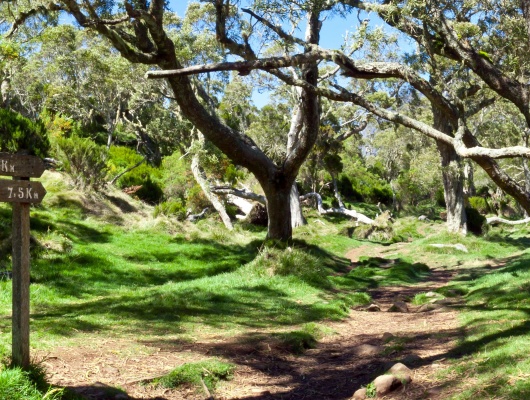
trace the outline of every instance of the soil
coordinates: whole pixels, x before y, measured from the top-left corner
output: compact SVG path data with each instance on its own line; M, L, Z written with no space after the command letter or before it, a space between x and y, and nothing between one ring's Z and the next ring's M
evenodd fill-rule
M416 312L418 307L407 303L410 312L386 312L395 300L432 290L446 284L456 272L445 268L434 268L427 281L414 286L377 288L369 292L381 309L378 313L352 309L348 319L340 322L327 323L334 333L323 338L314 349L309 349L300 356L292 355L272 341L236 337L229 340L220 336L193 343L174 342L169 339L146 343L132 339L112 339L83 344L76 347L58 347L47 353L38 353L49 373L49 381L55 385L71 388L88 399L246 399L250 400L283 399L350 399L356 390L370 383L376 376L385 372L394 362L401 361L413 370L412 383L405 389L384 398L402 400L447 398L451 392L436 372L445 366L451 350L462 333L457 320L457 313L449 305L431 312ZM198 392L191 388L175 390L156 388L145 383L151 378L161 376L182 363L204 359L219 356L237 366L233 380L223 384L211 398L205 389ZM360 254L366 254L367 249L360 247L347 254L354 266ZM370 246L370 256L384 255L388 248L376 250ZM386 343L382 337L387 331L395 338Z

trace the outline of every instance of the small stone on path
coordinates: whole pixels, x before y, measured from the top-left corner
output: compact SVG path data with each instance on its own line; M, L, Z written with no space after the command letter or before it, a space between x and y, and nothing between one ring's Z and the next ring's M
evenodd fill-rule
M366 307L365 311L372 312L377 312L381 311L381 309L379 305L375 304L371 304L367 307Z
M384 334L383 332L382 340L384 343L388 343L389 342L395 338L395 337L396 336L389 332L385 332Z
M355 350L356 354L360 356L367 356L378 355L384 352L384 350L385 350L383 346L379 346L367 344L362 344L358 346L357 346Z
M367 389L365 388L361 388L356 391L351 399L352 400L364 400L366 399Z
M373 382L376 390L376 392L379 396L383 396L398 388L402 385L401 381L393 375L381 375L376 378Z
M408 307L406 303L402 301L395 301L392 305L388 310L388 312L393 312L408 313L409 311Z

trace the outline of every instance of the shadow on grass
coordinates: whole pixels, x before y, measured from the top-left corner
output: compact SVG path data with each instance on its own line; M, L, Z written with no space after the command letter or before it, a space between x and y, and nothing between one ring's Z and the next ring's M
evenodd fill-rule
M530 383L527 378L521 380L518 376L526 376L530 371L530 365L527 361L526 344L530 338L530 254L520 256L507 258L505 267L494 269L488 265L479 268L463 270L463 275L456 278L452 285L466 293L467 304L455 307L463 313L465 320L462 340L446 354L448 359L459 360L452 368L456 370L456 375L466 375L472 372L474 384L468 384L462 390L461 399L476 399L476 394L480 392L484 398L499 398L522 399L530 398ZM447 379L444 383L445 388L460 384L458 380ZM520 243L526 243L523 239Z
M145 290L127 294L94 299L73 304L58 304L37 306L31 316L36 330L51 332L58 335L69 336L81 331L111 331L157 335L181 333L192 325L205 325L211 328L222 329L226 327L241 326L253 328L264 328L297 324L331 318L339 318L344 316L344 311L334 305L322 302L306 305L289 298L287 292L260 285L249 286L244 284L231 288L226 294L214 289L209 290L198 286L184 287L175 284L163 290Z
M41 232L56 231L61 233L66 236L74 242L79 243L106 243L111 239L111 234L103 230L99 230L88 226L82 223L70 221L62 218L60 221L56 221L45 215L40 215L36 217L31 217L30 226L31 224L31 230Z
M530 237L524 236L516 237L512 237L509 235L502 235L498 233L488 234L487 241L491 242L504 244L509 245L522 250L527 249L530 245Z
M189 281L233 271L252 260L257 252L257 241L243 246L233 245L225 245L209 240L195 240L192 244L186 242L184 246L172 245L170 251L163 245L159 248L151 247L141 251L132 249L130 253L126 251L122 254L110 255L94 253L88 249L82 253L61 253L41 260L35 259L31 274L31 283L39 283L55 290L62 296L83 297L87 295L108 295L122 288L148 288L165 284ZM150 242L145 246L151 246Z

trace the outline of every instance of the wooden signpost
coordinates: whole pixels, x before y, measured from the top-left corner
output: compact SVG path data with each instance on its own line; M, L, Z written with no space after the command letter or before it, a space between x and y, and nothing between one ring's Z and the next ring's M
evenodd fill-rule
M13 203L12 242L12 338L12 359L13 365L26 369L30 366L29 340L30 332L29 326L30 304L29 288L30 284L30 203L39 203L45 195L46 191L40 182L30 182L29 177L40 177L44 171L45 167L44 162L39 158L34 156L18 154L0 153L0 176L12 176L13 180L0 179L0 201Z

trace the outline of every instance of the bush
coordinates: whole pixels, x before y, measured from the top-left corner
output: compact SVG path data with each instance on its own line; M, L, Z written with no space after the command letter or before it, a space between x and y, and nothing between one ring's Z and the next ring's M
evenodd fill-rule
M193 210L198 212L211 205L209 201L204 194L201 187L197 184L195 184L187 191L186 196L186 202L187 206Z
M15 153L21 150L28 150L30 154L41 157L45 157L50 149L50 144L44 124L39 120L34 122L17 113L0 108L0 151L6 152Z
M172 200L160 203L155 207L154 212L154 217L157 217L159 215L163 215L176 217L177 219L181 221L186 219L186 209L185 205L181 199Z
M72 177L74 184L82 189L86 189L90 188L97 191L105 184L105 179L107 172L107 163L108 152L105 147L95 144L92 140L75 137L69 138L57 138L55 142L57 149L57 157L62 163L63 169Z
M119 178L116 183L117 187L124 188L135 186L141 186L138 190L134 192L137 197L146 202L153 204L159 202L163 195L163 191L158 182L162 174L160 169L152 167L144 162ZM110 148L110 157L108 162L109 174L116 175L125 170L132 167L142 161L143 157L130 148L122 146L114 146Z
M468 201L470 207L475 209L481 214L486 214L491 211L491 210L485 198L479 196L475 196L473 197L469 197Z
M188 192L196 183L191 172L189 160L181 157L177 152L172 155L164 158L162 162L161 175L158 181L163 191L165 199L169 200L178 199L185 201Z

